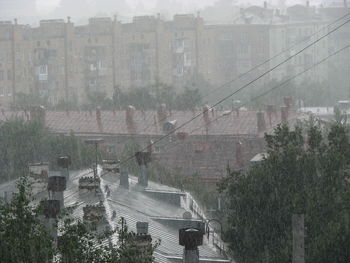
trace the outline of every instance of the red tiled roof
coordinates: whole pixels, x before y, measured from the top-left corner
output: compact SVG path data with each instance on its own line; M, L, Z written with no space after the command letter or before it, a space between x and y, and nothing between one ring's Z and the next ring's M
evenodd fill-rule
M159 122L156 111L134 111L134 127L130 128L127 124L125 111L101 111L101 125L98 124L95 111L46 111L46 127L53 132L60 133L69 133L72 131L77 134L102 134L125 135L133 134L146 135L163 135L167 133L163 131L163 122ZM240 111L239 116L234 112L229 113L226 111L216 111L213 113L209 110L209 117L210 121L207 126L204 119L201 115L185 126L176 131L176 133L182 132L193 135L219 135L236 136L249 135L254 136L258 135L262 136L264 134L258 134L257 129L257 122L256 111ZM191 111L172 111L168 116L168 121L177 120L176 128L190 120L195 116L201 113L200 111L193 112ZM0 112L0 121L3 121L15 118L19 118L25 120L29 119L29 113L22 112ZM267 132L271 132L274 127L281 122L281 117L279 113L272 116L272 124L270 125L267 115L265 113ZM293 111L289 113L289 120L294 120L305 115Z

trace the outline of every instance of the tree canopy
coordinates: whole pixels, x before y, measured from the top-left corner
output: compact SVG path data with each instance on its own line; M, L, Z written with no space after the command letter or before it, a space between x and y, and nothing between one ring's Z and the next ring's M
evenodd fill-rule
M58 157L67 155L71 157L73 168L89 167L95 158L95 151L92 146L88 146L73 134L69 136L58 135L50 133L47 129L37 122L26 122L22 120L10 120L0 124L0 182L2 182L17 178L22 175L28 173L28 164L36 162L49 162L54 166ZM99 155L103 154L100 150Z
M305 261L318 263L327 262L350 262L350 251L349 204L350 199L348 178L350 178L348 167L350 163L350 149L348 132L346 127L340 124L333 125L328 132L323 132L318 125L314 124L307 128L297 127L291 129L286 126L278 126L273 135L266 135L267 151L268 155L262 162L252 167L246 172L231 172L229 177L220 185L226 195L227 207L227 230L225 235L236 258L240 263L261 262L292 262L292 214L305 214Z
M159 244L159 241L154 242L150 239L146 242L139 243L137 238L145 236L138 236L128 230L128 228L124 220L120 228L103 231L94 231L92 225L71 216L72 208L68 208L62 213L56 222L59 228L60 235L56 247L56 242L49 232L45 225L45 221L41 207L32 202L32 198L29 185L26 177L22 177L19 181L18 186L18 193L14 194L12 200L7 204L0 199L0 262L12 263L25 262L29 263L44 262L67 263L84 263L88 262L99 263L153 263L153 253ZM117 232L119 239L116 244L111 241L111 237Z

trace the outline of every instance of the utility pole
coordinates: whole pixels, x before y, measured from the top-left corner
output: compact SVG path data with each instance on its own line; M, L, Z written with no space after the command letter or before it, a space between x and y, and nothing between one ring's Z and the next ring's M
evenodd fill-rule
M305 232L304 227L304 214L293 214L292 217L292 221L293 241L293 263L305 263L305 255L304 238L305 234L303 233Z
M94 145L95 147L95 163L93 169L95 185L95 196L97 192L97 185L96 187L98 176L98 172L97 168L98 164L98 145L104 142L104 140L102 139L88 139L90 140L85 140L85 143L89 145Z

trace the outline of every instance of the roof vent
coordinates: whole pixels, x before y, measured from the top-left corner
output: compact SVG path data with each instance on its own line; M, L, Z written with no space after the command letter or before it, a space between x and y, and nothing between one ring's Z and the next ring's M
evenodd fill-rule
M162 103L164 104L161 104L157 111L158 119L159 122L165 121L167 118L167 109L166 104Z
M168 121L164 122L163 127L163 131L166 132L170 132L174 130L175 130L177 122L177 120L170 120L172 121Z
M57 192L62 192L66 190L66 179L65 177L57 176L50 176L52 177L48 177L48 184L47 189L48 191Z
M203 118L206 124L209 124L210 121L209 116L209 111L210 107L207 105L206 105L202 108Z
M129 128L134 126L134 118L135 112L136 110L134 106L130 105L129 105L126 110L126 123Z
M265 115L264 112L260 111L256 113L257 117L257 127L258 133L260 133L266 131Z
M283 124L287 124L288 120L288 112L289 114L288 107L286 106L282 106L281 109L281 123Z
M147 235L148 233L148 229L149 223L147 222L138 222L136 223L137 233L139 235Z

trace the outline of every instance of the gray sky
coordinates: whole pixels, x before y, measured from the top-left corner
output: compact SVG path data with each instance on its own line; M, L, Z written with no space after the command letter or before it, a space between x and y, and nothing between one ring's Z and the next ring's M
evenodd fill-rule
M188 8L190 9L203 7L213 3L218 0L175 0L182 4L186 9ZM46 13L51 11L59 4L60 0L37 0L39 12ZM151 10L156 4L157 0L127 0L128 4L132 7L136 7L140 2L146 7L144 8ZM258 4L262 4L264 0L237 0L237 2L245 3ZM305 0L287 0L287 4L304 3L307 1ZM310 0L311 4L318 4L323 0ZM280 0L266 0L269 2L277 2ZM326 0L329 1L334 1L332 0ZM115 0L113 1L119 1ZM73 1L75 0L70 0Z

